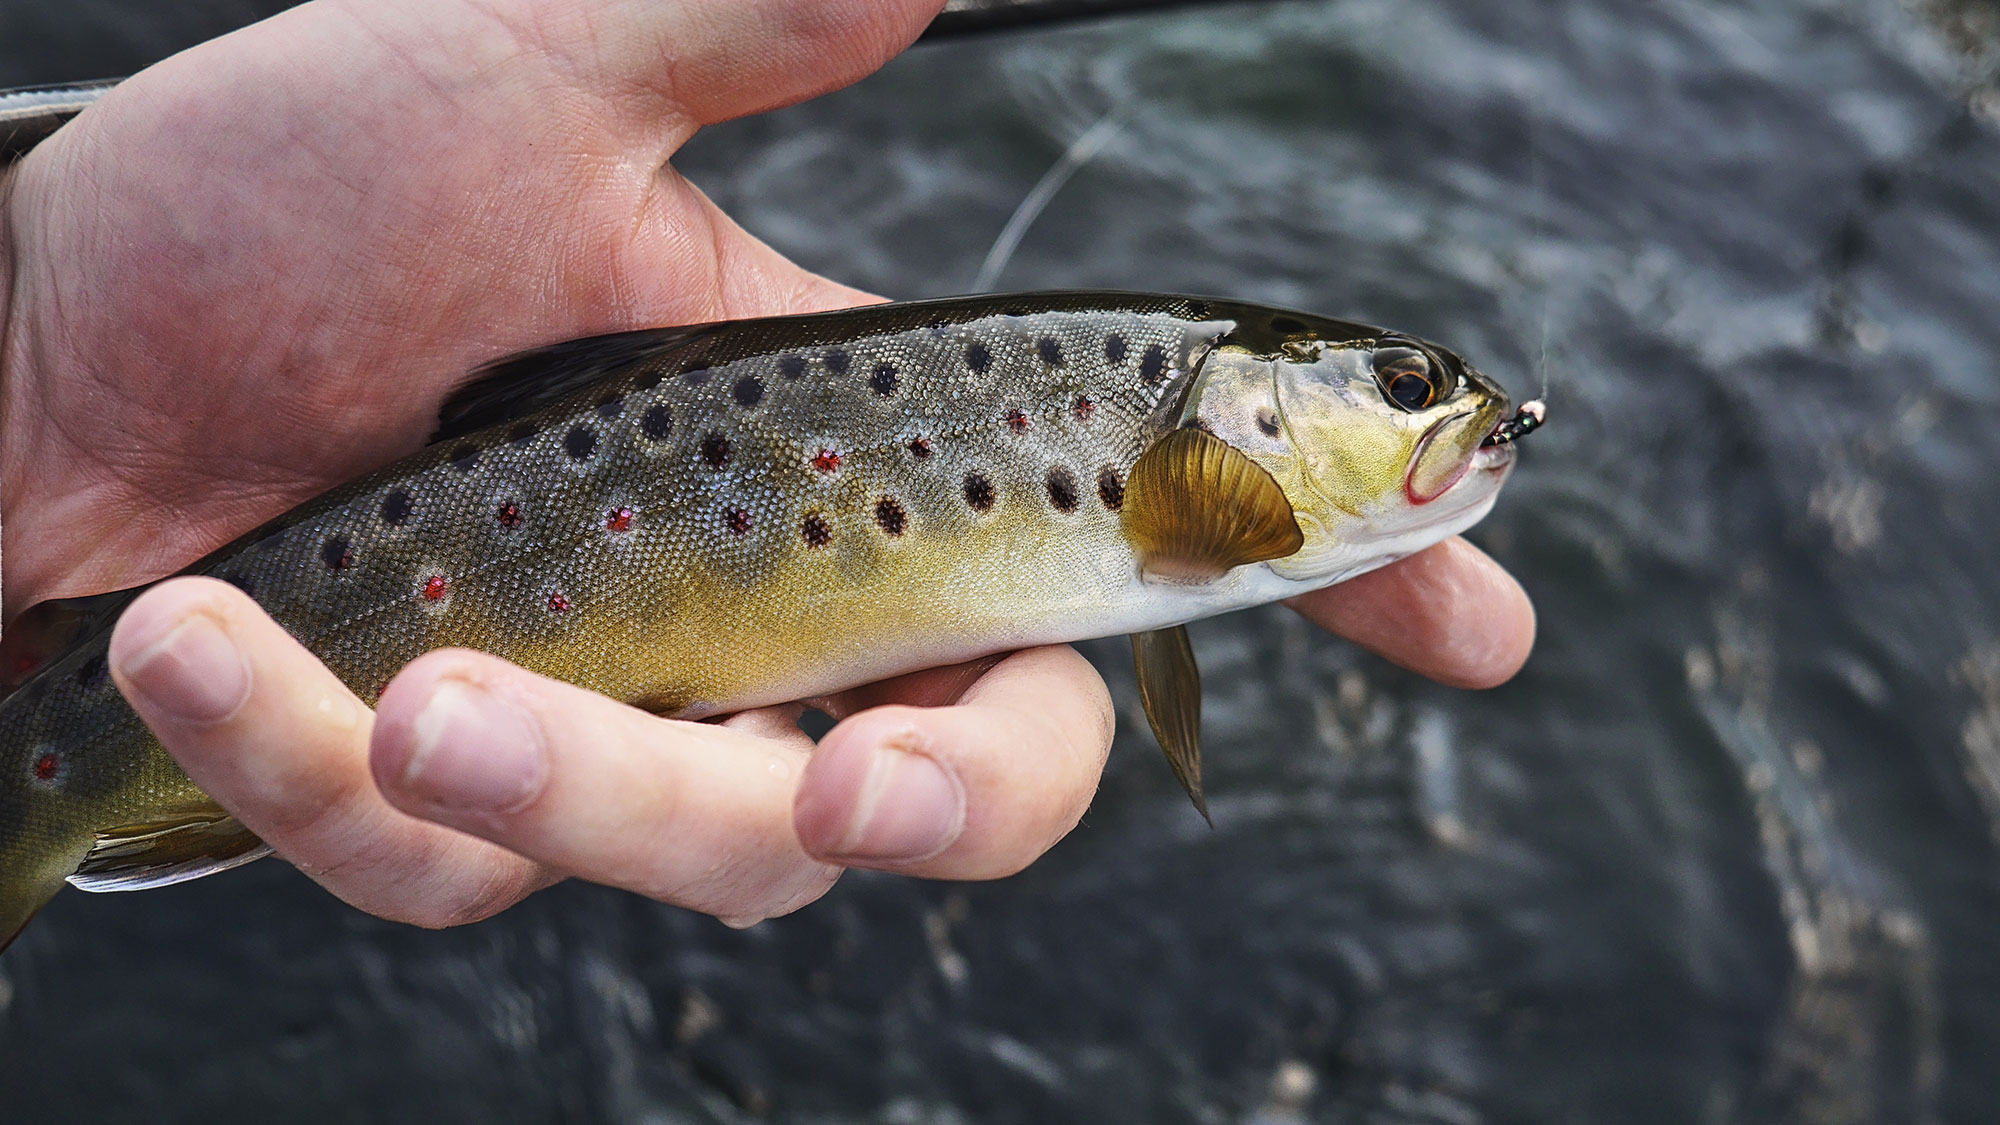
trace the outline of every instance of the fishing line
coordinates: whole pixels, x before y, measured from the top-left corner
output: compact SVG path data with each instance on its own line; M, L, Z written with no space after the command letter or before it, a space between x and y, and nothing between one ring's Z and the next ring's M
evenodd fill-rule
M1544 221L1547 188L1541 154L1541 125L1543 113L1540 91L1532 91L1529 98L1527 130L1531 209L1529 220L1531 254L1552 236ZM1537 402L1547 404L1551 383L1550 347L1553 315L1553 298L1550 278L1540 275L1542 312L1540 338L1540 388Z
M971 292L990 292L1028 230L1058 191L1121 131L1129 114L1125 108L1114 108L1076 138L1062 155L1034 186L1017 207L990 249L972 285Z

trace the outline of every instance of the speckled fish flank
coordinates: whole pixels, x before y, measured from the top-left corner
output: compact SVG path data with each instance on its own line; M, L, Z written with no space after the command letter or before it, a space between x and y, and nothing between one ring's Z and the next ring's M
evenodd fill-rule
M1437 541L1484 515L1514 457L1512 443L1492 440L1510 413L1506 395L1448 351L1362 325L1228 302L1169 296L1061 293L959 299L615 335L562 344L498 363L446 405L435 441L419 454L316 499L188 569L236 583L368 701L411 659L438 646L470 646L665 715L695 717L818 694L923 667L1031 645L1125 632L1169 637L1187 620L1324 586ZM93 890L157 886L251 860L264 850L186 778L127 707L106 674L111 614L0 706L0 940L10 937L66 880ZM1141 679L1154 725L1190 794L1201 804L1192 710L1199 696L1184 644L1141 644Z

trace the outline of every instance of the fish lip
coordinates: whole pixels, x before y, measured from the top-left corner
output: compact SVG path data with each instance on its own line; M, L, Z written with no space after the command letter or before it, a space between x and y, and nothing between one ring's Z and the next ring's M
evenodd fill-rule
M1477 457L1469 458L1442 484L1434 491L1426 495L1418 493L1414 486L1413 479L1415 471L1422 462L1429 445L1444 428L1477 412L1469 410L1454 413L1438 420L1425 430L1414 446L1405 473L1404 486L1405 494L1412 504L1421 505L1435 500L1451 490L1469 471Z

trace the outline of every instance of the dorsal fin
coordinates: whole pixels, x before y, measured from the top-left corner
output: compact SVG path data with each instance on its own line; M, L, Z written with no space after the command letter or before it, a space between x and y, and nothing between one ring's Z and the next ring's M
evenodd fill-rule
M1122 528L1138 552L1145 576L1171 581L1197 583L1211 581L1237 566L1288 556L1303 546L1303 537L1288 499L1271 474L1228 443L1199 429L1185 428L1171 431L1141 455L1129 473L1121 519Z
M711 324L640 330L571 340L509 356L481 368L470 381L453 393L440 408L438 427L429 440L435 444L521 416L626 369L648 362L665 360L677 347L709 332Z

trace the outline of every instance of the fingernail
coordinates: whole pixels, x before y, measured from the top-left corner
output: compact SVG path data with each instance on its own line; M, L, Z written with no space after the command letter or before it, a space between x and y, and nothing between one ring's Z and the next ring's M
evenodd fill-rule
M141 642L136 653L121 663L121 675L149 709L167 718L190 724L213 724L230 718L245 704L250 692L250 672L242 653L214 619L198 612L175 623L164 636L148 644Z
M834 854L845 859L884 862L909 862L932 858L956 840L964 827L965 805L962 787L937 761L928 756L883 743L872 750L844 832Z
M514 812L524 807L543 791L548 775L547 752L539 726L515 704L459 680L441 680L413 724L413 744L400 778L404 789L442 808L486 812Z

